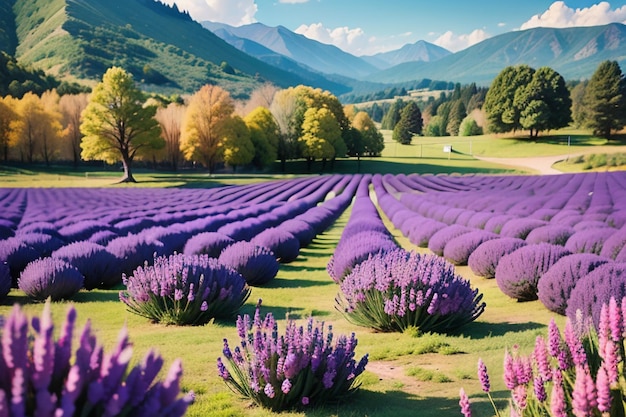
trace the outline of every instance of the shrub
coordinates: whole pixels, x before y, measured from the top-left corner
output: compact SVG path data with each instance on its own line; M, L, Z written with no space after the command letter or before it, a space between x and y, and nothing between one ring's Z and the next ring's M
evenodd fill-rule
M448 241L444 248L443 255L446 259L456 265L466 265L469 257L476 248L481 244L486 241L498 238L497 234L481 230L475 230L461 235Z
M84 278L80 271L62 259L48 257L46 258L38 259L28 264L21 274L18 280L18 286L28 297L42 301L50 297L53 301L70 298L80 291L84 284Z
M556 245L565 246L567 241L575 232L572 227L552 224L547 225L538 227L529 232L525 239L529 244L547 243Z
M152 240L144 235L136 235L130 234L130 235L119 237L110 241L106 246L107 250L119 259L120 268L123 273L130 274L135 268L153 260L157 256L164 255L164 251L163 244L157 240ZM119 282L121 282L121 276Z
M242 276L234 270L218 263L216 259L203 255L193 255L175 254L168 257L163 256L155 258L153 265L137 268L131 276L123 276L123 282L127 288L120 292L120 298L128 307L131 312L159 323L181 325L200 325L208 323L212 318L228 318L234 316L249 296L250 290Z
M381 331L404 331L410 328L415 328L422 332L445 332L453 330L476 319L484 311L485 305L477 289L472 289L468 281L455 274L453 265L434 255L421 255L415 252L407 252L401 248L384 253L378 253L356 266L340 285L341 292L337 299L338 308L351 323Z
M445 223L431 219L419 217L419 218L405 222L403 226L407 228L406 232L404 232L411 242L419 247L427 248L431 237L437 232L447 226Z
M545 307L552 311L562 315L565 315L571 292L579 280L600 265L608 262L609 260L594 254L573 254L562 257L553 265L548 270L538 282L538 297Z
M626 227L622 227L605 240L600 253L601 256L613 259L615 259L619 253L626 244Z
M389 234L373 231L363 231L352 236L346 239L341 239L337 245L334 252L327 265L327 271L330 276L335 282L340 283L346 275L350 273L354 267L374 254L397 249L397 245Z
M73 336L76 320L76 311L73 306L69 307L57 340L55 340L49 301L45 306L41 318L32 318L32 329L28 324L28 319L17 304L3 325L0 364L4 376L0 380L0 408L6 415L16 416L61 415L65 416L100 415L166 416L175 417L184 415L188 406L193 400L193 392L179 399L182 368L180 360L174 361L164 381L154 382L163 365L163 359L153 352L149 352L141 363L129 369L132 347L128 340L126 328L121 329L117 344L112 352L104 354L88 320L78 338L79 347L72 353Z
M219 357L217 361L218 373L232 390L261 406L276 411L307 408L339 400L354 392L359 386L357 378L364 370L368 360L368 355L363 356L357 364L354 358L357 342L354 333L348 338L342 335L333 343L332 325L325 328L325 323L314 322L311 317L305 326L299 326L292 320L287 321L285 334L279 336L277 323L270 312L262 319L260 315L259 305L252 320L247 314L237 319L237 327L241 344L231 351L228 341L224 339L223 355L226 363Z
M103 222L92 220L84 220L62 227L59 231L60 235L63 236L66 241L70 242L88 240L96 233L106 231L112 231L111 226Z
M279 263L273 253L268 249L250 242L244 241L238 241L224 249L218 258L219 262L235 270L240 273L248 284L253 286L266 284L274 279L279 269Z
M571 253L590 253L599 254L601 253L604 242L612 236L616 232L616 229L605 227L602 228L581 230L573 234L566 242L565 246Z
M301 248L306 247L312 242L316 235L315 231L311 225L303 220L299 220L294 218L281 223L280 228L294 235L298 240Z
M212 258L218 258L224 248L236 242L235 240L228 236L217 232L203 232L192 237L186 242L183 253L188 255L201 254L205 254Z
M526 245L524 240L516 238L501 238L487 241L479 245L468 258L468 265L474 274L487 278L495 278L496 267L502 257Z
M621 300L626 294L626 264L622 263L609 262L599 266L578 281L571 292L566 311L566 314L571 320L575 318L578 310L580 310L584 316L591 317L595 325L599 326L601 307L603 303L608 303L611 297L615 297Z
M503 224L500 231L500 235L504 237L513 237L523 239L525 239L532 230L546 225L547 223L542 220L530 218L515 218L510 220Z
M495 278L499 287L504 294L519 301L529 301L537 299L537 286L539 280L558 259L571 253L561 246L543 243L541 244L524 246L502 257L498 263L496 269Z
M277 259L281 263L288 263L293 261L298 257L300 250L300 245L299 240L290 233L279 228L274 227L264 230L253 238L251 242L259 246L265 247L272 251Z
M31 232L27 233L19 233L13 238L20 240L36 250L40 257L46 257L59 248L64 245L63 241L57 237L46 233Z
M26 265L40 257L39 252L18 238L12 237L5 240L0 241L0 259L8 265L13 280L15 285L20 274L26 266Z
M108 288L118 283L121 277L121 272L118 266L118 259L103 246L98 244L85 241L79 241L62 247L52 253L52 257L62 259L79 270L84 277L84 285L85 289L90 290L96 288Z
M463 234L468 233L473 230L465 226L459 225L454 224L441 229L432 235L428 243L428 247L431 251L440 256L443 256L443 252L446 244L452 239L462 235Z

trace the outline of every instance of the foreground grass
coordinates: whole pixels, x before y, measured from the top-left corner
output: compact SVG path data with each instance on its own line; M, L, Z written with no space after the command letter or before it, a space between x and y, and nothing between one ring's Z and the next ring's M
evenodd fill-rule
M256 301L262 298L262 314L271 311L279 320L280 332L284 332L284 319L288 315L302 323L309 315L333 325L335 336L355 332L358 338L357 357L369 352L371 362L363 376L361 390L347 403L309 410L305 413L281 413L280 416L383 416L406 417L418 415L438 417L459 415L458 394L461 385L472 396L476 415L491 415L490 406L481 392L476 373L476 364L479 357L483 358L490 370L494 395L502 407L506 406L506 394L502 378L502 362L504 349L517 345L529 352L537 335L546 333L546 327L552 315L539 302L518 303L504 296L494 281L473 276L467 266L456 269L483 292L488 308L480 318L454 335L378 333L349 324L336 309L334 299L339 288L327 275L325 268L349 216L349 209L331 229L316 239L312 245L303 250L297 261L282 266L277 278L265 287L255 287L242 313L253 314ZM116 341L119 330L126 324L134 347L133 361L138 362L148 350L155 349L164 357L166 370L175 358L182 357L184 366L183 389L197 392L197 402L189 409L188 416L272 416L277 415L254 406L233 394L217 376L215 362L220 355L224 337L234 344L238 341L234 320L213 323L198 327L178 327L153 324L128 312L118 298L117 290L99 290L90 292L81 292L72 302L77 308L79 329L89 319L100 341L110 350ZM13 303L23 304L30 315L40 315L42 304L32 304L18 291L13 291L0 308L0 314L7 314ZM54 303L53 312L58 328L69 303ZM412 249L407 240L394 231L399 244Z

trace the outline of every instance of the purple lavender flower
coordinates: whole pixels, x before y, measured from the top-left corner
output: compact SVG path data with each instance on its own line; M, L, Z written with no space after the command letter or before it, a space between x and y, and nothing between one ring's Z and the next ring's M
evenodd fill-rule
M576 416L593 416L593 410L597 405L597 394L595 385L589 371L588 367L584 366L576 366L576 378L572 394L572 407L573 411Z
M82 274L75 268L66 262L60 259L49 257L30 262L21 274L18 283L19 288L27 294L31 298L42 301L49 297L53 300L57 300L70 298L80 291L83 286L84 278Z
M235 270L242 275L249 285L264 285L274 279L279 269L279 264L273 253L268 249L250 242L243 241L239 241L225 248L220 255L218 259L220 263Z
M463 388L461 388L460 390L459 397L460 395L459 405L461 409L461 413L462 413L464 417L472 417L471 410L469 399Z
M486 365L485 364L482 359L479 359L478 364L478 376L479 380L481 383L481 387L484 392L489 393L490 391L490 384L489 377Z
M550 409L552 416L559 417L568 417L568 406L565 398L565 394L563 384L563 377L560 371L555 369L553 373L553 385L550 398Z

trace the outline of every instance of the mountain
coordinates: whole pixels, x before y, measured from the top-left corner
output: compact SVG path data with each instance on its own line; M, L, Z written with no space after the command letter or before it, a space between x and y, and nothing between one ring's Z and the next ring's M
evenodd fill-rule
M289 72L263 62L239 50L204 28L176 7L151 0L0 0L0 10L13 10L14 26L3 22L4 33L0 32L0 50L16 56L21 63L39 68L62 79L79 80L99 80L108 67L115 65L122 66L134 75L144 89L165 92L193 92L206 83L221 85L235 96L244 96L262 83L268 81L282 87L304 84L328 88L333 86L344 92L347 87L329 81L322 77L303 76L301 72Z
M282 56L287 57L307 67L325 74L335 74L358 79L362 79L375 72L379 69L367 61L343 51L335 46L322 43L293 32L283 26L271 27L258 23L235 27L225 24L206 21L201 24L230 43L239 47L251 47L250 44L244 44L242 40L252 41Z
M361 58L382 70L404 63L417 61L426 62L436 61L452 54L453 53L444 48L422 40L420 40L414 43L405 45L399 49L369 56L362 56Z
M525 64L535 68L548 66L556 70L567 80L590 78L601 61L608 60L616 60L626 70L626 25L617 23L601 26L558 29L554 28L537 28L507 33L490 38L466 49L433 62L410 62L401 64L368 77L370 81L389 83L405 82L418 79L431 78L463 83L475 82L479 84L488 85L502 69L510 65Z

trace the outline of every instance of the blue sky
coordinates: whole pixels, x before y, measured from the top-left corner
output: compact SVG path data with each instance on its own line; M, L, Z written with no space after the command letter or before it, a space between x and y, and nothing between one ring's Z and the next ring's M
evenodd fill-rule
M540 26L555 27L588 26L617 22L626 23L626 2L599 2L575 0L556 1L530 0L513 1L483 0L479 1L457 0L223 0L161 0L168 4L177 3L180 9L189 11L193 18L200 21L208 20L226 23L236 26L257 22L272 26L282 25L291 30L322 42L335 45L355 55L369 55L399 48L405 44L423 40L437 44L453 51L458 51L500 33Z

